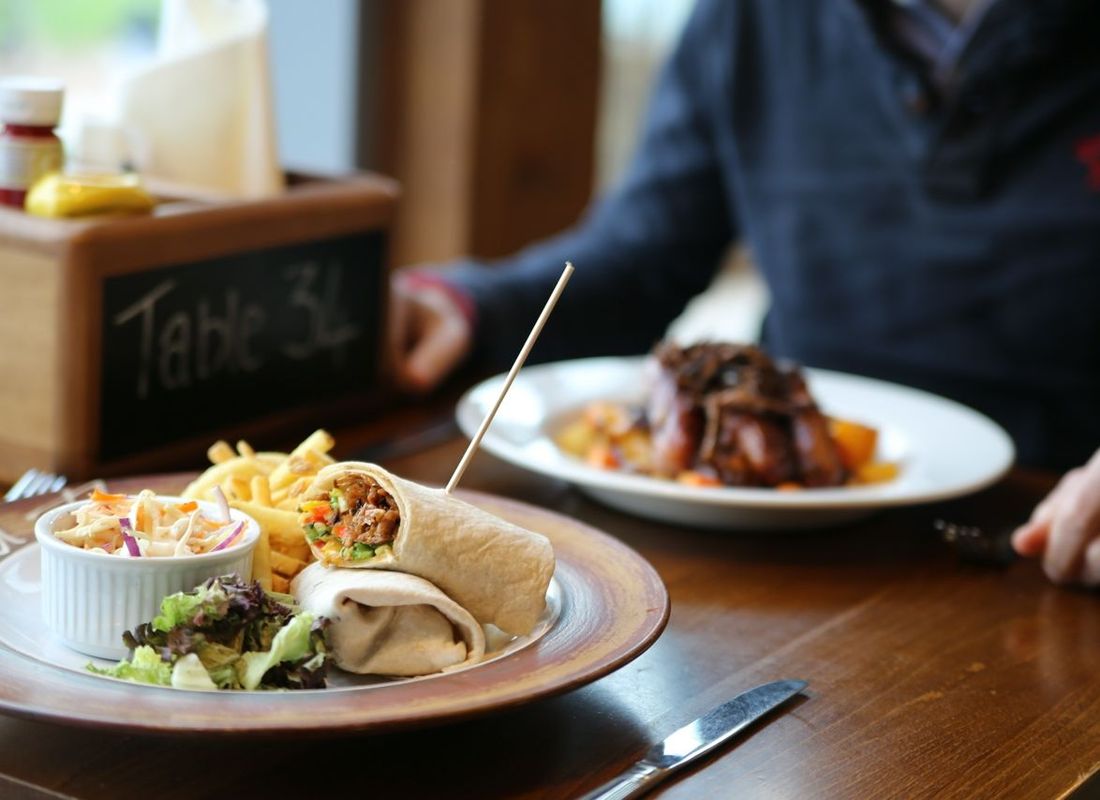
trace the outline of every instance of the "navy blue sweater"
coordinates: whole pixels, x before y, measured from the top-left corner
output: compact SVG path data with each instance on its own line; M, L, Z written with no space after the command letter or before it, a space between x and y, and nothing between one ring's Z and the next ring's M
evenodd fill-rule
M1100 33L1095 0L1001 0L985 15L963 54L949 90L940 90L879 22L875 3L855 0L701 0L657 85L640 147L622 184L593 207L575 228L493 266L468 262L448 274L476 300L480 356L497 366L509 364L567 259L578 270L534 353L540 360L646 351L690 298L707 286L731 241L745 240L754 252L773 295L762 338L772 353L812 365L881 377L947 395L991 415L1013 434L1023 463L1056 468L1081 463L1100 443Z

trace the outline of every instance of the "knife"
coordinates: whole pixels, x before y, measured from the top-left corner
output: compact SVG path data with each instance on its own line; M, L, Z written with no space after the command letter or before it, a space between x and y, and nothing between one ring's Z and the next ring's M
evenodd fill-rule
M676 771L721 745L755 721L792 698L808 685L804 680L782 680L755 687L738 695L678 730L651 748L645 756L618 776L585 796L580 800L624 800L641 796Z

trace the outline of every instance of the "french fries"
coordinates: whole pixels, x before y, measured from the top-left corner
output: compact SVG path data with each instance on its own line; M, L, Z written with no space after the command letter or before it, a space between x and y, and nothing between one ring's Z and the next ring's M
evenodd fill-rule
M260 506L269 507L273 505L271 498L269 483L264 476L252 476L250 487L251 499Z
M259 581L262 587L268 591L273 589L272 582L273 576L270 543L268 532L261 527L261 535L253 552L252 573L254 579Z
M253 555L253 578L267 589L286 593L291 580L312 560L312 554L298 523L297 507L302 495L320 469L334 461L328 454L334 445L333 437L324 430L316 430L289 453L256 452L247 441L239 441L235 448L225 441L217 441L206 451L212 465L183 491L182 496L189 499L213 500L215 487L220 487L230 505L255 519L260 526L261 536Z
M263 506L250 501L238 501L233 503L234 507L255 519L266 534L273 550L289 555L304 561L308 560L310 550L298 521L298 512L294 511Z

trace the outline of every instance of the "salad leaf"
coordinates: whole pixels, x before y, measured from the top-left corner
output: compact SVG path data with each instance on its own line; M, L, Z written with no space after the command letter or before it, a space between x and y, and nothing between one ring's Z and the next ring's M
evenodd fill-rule
M302 613L297 615L276 634L269 650L258 652L247 652L242 655L243 669L241 673L241 683L245 689L254 689L260 685L265 674L270 668L283 661L298 661L307 656L313 655L310 635L313 619L312 614Z
M323 631L328 621L300 613L296 601L289 595L265 592L259 583L244 581L236 574L209 579L190 592L179 592L163 599L158 616L122 636L131 651L131 658L106 671L89 666L92 671L132 680L186 688L250 689L287 688L324 688L328 659Z
M258 582L245 582L236 574L208 580L191 592L181 592L168 596L162 601L160 613L152 622L153 630L165 633L178 626L201 627L210 623L225 621L232 623L242 623L250 621L263 614L290 615L289 609L267 595Z
M297 661L285 660L273 666L264 674L262 688L309 689L325 688L328 660L324 632L330 622L326 617L319 617L310 627L310 634L311 651Z
M98 668L90 663L87 668L94 673L136 682L167 686L171 685L172 671L172 665L161 657L151 646L141 646L133 651L129 660L124 660L112 667L104 668Z
M240 658L240 652L234 648L214 642L203 641L198 644L190 655L196 655L204 667L208 670L216 669L227 665L231 665Z
M166 633L179 625L192 623L194 617L219 615L219 605L223 605L226 599L223 592L201 586L193 593L177 593L164 598L161 604L160 614L151 621L153 630Z
M215 683L198 657L194 653L190 653L176 661L171 674L171 684L172 688L195 689L206 689L213 690L219 688Z
M208 675L218 689L240 689L241 685L239 679L236 669L237 661L208 669Z

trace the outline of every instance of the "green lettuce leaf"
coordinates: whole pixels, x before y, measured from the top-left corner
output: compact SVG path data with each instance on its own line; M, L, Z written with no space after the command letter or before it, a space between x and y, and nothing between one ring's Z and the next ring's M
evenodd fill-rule
M238 667L241 685L246 689L254 689L260 686L265 673L274 666L284 661L297 661L312 654L311 631L313 620L312 614L299 613L275 635L270 650L261 652L247 652L242 655Z
M231 689L240 688L235 666L240 657L240 653L238 649L214 642L203 641L196 645L194 652L190 655L196 656L210 677L218 688Z
M211 678L209 674L196 654L190 653L177 660L172 668L171 675L171 687L185 689L214 690L219 688Z
M91 664L86 665L89 671L99 674L131 681L166 686L171 685L172 665L161 659L160 655L150 646L141 646L134 650L129 661L121 661L113 667L99 668Z
M152 620L152 629L165 634L180 625L193 625L197 619L201 621L212 622L224 616L228 607L228 599L225 591L218 581L208 585L201 585L191 592L179 592L166 597L161 601L160 614Z

